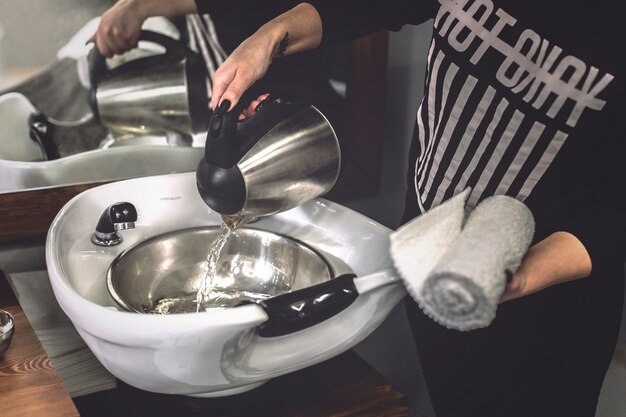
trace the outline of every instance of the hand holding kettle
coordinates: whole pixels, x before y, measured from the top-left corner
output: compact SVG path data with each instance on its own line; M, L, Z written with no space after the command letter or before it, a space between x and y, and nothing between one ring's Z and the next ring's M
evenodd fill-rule
M96 47L92 49L88 57L91 88L90 103L94 114L102 124L115 131L125 133L141 133L147 130L167 130L189 136L206 130L210 113L208 106L206 82L207 72L201 56L194 52L178 41L162 34L145 30L140 32L139 39L159 45L166 50L163 54L144 57L127 62L112 69L108 68L106 60Z
M236 49L231 54L218 69L213 78L213 86L211 106L215 110L225 99L231 103L230 110L237 105L243 94L250 87L266 73L273 59L314 48L320 44L322 36L322 29L320 17L315 8L307 3L302 3L289 11L277 17L263 26Z
M261 216L270 215L293 208L330 190L337 179L340 171L341 154L337 138L327 119L313 106L290 102L280 99L266 98L256 112L244 121L238 122L240 105L230 112L231 104L226 100L214 111L209 125L205 150L205 157L198 166L196 174L197 187L201 197L210 208L222 215Z
M108 58L116 54L121 54L137 46L142 26L145 20L150 17L159 16L172 17L197 12L197 8L194 0L179 0L172 2L160 0L120 0L103 14L97 31L89 41L94 42L102 55Z

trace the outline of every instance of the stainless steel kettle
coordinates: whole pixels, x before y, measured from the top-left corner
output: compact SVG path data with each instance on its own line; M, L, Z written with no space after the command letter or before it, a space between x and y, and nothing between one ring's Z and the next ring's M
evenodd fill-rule
M206 80L207 71L201 57L176 40L160 33L148 31L142 31L139 39L160 45L165 48L165 53L136 59L109 70L105 59L94 45L88 57L91 83L90 105L94 114L102 124L114 131L122 133L144 133L157 130L167 130L188 135L206 131L210 115L208 104Z
M209 207L222 215L262 216L273 214L293 208L330 190L338 178L341 158L339 144L334 130L324 115L317 109L310 105L291 103L281 99L269 99L262 102L253 116L238 123L238 108L227 113L230 103L226 100L214 112L209 125L204 158L198 166L196 176L199 193Z

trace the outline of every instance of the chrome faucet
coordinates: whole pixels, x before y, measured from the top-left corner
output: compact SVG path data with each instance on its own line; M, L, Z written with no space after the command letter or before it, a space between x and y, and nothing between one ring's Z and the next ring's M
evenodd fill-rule
M133 204L126 202L119 202L108 207L102 214L96 226L96 228L91 238L92 243L101 246L114 246L122 242L122 236L117 232L120 230L131 229L135 228L135 223L137 220L137 210Z

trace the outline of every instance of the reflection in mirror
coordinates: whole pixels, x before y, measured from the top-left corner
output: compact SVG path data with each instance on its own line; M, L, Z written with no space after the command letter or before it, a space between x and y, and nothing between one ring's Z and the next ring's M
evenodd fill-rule
M189 128L189 121L174 117L165 120L162 114L189 115L189 108L175 106L189 102L185 94L205 95L206 85L198 81L197 73L206 74L202 69L189 70L189 56L173 53L174 47L160 41L139 42L139 48L109 60L96 78L86 42L96 30L99 15L114 3L107 0L70 0L59 3L42 0L29 0L12 4L0 3L0 24L4 29L0 52L0 197L4 194L18 206L36 204L45 190L58 189L47 214L39 212L37 216L50 221L62 205L63 199L96 184L133 177L194 170L204 153L205 124L210 112L202 110L199 122ZM333 199L376 191L378 183L381 112L386 66L387 34L376 34L349 45L276 60L267 76L250 90L248 99L266 92L315 105L327 116L336 130L342 147L342 173L338 183L328 196ZM224 13L200 21L214 26L221 47L226 55L255 29L255 21ZM198 31L187 16L173 19L150 18L143 27L179 41L178 45L197 45ZM204 64L213 58L215 67L221 61L195 47ZM187 88L180 80L191 73L196 79L194 88ZM134 102L138 96L159 99L151 102ZM202 97L194 107L204 109L207 97ZM182 90L184 94L168 95L165 91ZM28 216L27 211L17 211L24 219ZM64 26L53 23L63 18ZM44 220L40 229L47 230ZM14 217L12 224L21 224Z
M139 47L128 53L111 59L96 83L92 79L89 54L92 45L85 45L98 26L98 15L112 5L111 1L65 2L54 7L42 0L30 0L30 6L38 12L29 12L23 7L12 7L1 15L5 30L4 49L9 51L1 57L5 69L0 98L0 193L115 180L140 176L193 170L203 155L203 133L196 138L165 126L156 129L145 123L149 116L159 112L143 103L127 99L133 95L141 97L142 91L137 91L151 79L161 80L162 67L147 65L135 71L135 77L124 86L107 84L107 79L122 79L118 72L126 65L135 65L149 55L159 56L163 51L159 45L140 43ZM55 20L69 16L74 25L70 32L58 30L47 33L36 29L25 35L23 27L43 21ZM96 93L101 85L108 86L104 94L124 89L127 101L118 103L112 114L108 107L96 105L100 97ZM175 25L162 17L148 20L145 26L166 36L179 38L180 34ZM169 105L161 113L189 113L188 109L175 107L180 101L161 93L172 85L165 85L165 89L147 91ZM127 125L136 125L136 130L120 129L111 122L117 115L126 115ZM43 56L30 56L29 45L45 45ZM4 20L23 21L21 26ZM186 85L178 85L178 89L186 89Z

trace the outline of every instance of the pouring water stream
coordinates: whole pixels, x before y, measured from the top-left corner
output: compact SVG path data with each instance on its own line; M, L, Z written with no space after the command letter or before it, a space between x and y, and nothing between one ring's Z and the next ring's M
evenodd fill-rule
M234 231L240 226L248 222L250 218L245 216L237 215L224 215L222 218L222 223L218 237L213 242L209 248L207 259L203 267L203 276L198 289L196 297L196 301L197 307L196 312L200 312L203 305L209 305L213 298L218 298L214 291L215 285L214 280L217 273L218 262L222 251Z
M216 285L215 280L220 257L223 250L235 230L250 221L252 217L237 215L223 215L219 233L217 237L209 247L208 254L202 268L202 276L194 298L192 299L188 296L173 298L165 298L158 301L153 308L151 312L157 314L169 314L190 311L190 303L195 304L196 312L200 312L207 309L222 308L228 306L233 294L227 294L222 291L216 291L215 287Z

